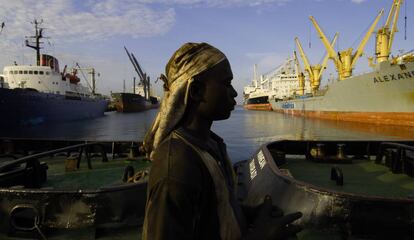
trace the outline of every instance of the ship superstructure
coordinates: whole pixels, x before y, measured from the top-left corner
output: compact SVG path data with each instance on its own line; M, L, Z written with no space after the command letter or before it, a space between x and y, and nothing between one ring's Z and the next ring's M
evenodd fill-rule
M276 111L295 115L335 120L366 122L370 123L395 125L414 126L414 54L410 52L394 58L390 58L391 46L398 18L398 12L403 0L394 0L385 25L377 30L375 59L371 58L370 65L374 68L371 72L360 74L354 74L352 70L363 51L365 45L384 11L382 10L378 14L356 51L351 48L343 51L336 52L314 18L310 17L330 57L334 62L339 78L324 89L316 91L311 97L303 97L285 101L271 101L272 108ZM392 28L390 26L393 19Z
M300 88L296 69L293 58L287 58L284 63L269 72L258 77L257 74L257 65L254 66L254 77L251 85L244 87L244 106L246 109L257 110L271 110L270 100L278 101L289 98L298 94ZM304 93L310 93L310 86L308 81L304 87Z

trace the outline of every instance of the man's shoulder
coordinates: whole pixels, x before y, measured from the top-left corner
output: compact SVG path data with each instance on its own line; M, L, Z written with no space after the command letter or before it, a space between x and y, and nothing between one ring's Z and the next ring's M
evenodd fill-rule
M206 174L206 169L199 154L190 146L181 139L174 137L170 134L157 148L154 155L153 164L151 168L151 174L156 176L156 178L172 178L175 180L186 183L193 182L202 181L201 177Z

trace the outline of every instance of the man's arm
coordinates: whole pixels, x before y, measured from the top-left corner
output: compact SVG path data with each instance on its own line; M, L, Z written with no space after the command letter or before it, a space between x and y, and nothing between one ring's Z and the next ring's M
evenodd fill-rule
M199 202L198 198L199 194L197 189L190 185L180 182L175 179L167 179L165 178L157 183L150 191L146 209L146 215L143 239L151 240L168 239L195 239L199 213Z

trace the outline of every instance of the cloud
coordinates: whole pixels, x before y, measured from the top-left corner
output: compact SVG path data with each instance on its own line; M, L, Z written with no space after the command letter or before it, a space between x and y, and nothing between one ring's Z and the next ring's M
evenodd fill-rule
M353 3L359 4L364 2L367 0L351 0L352 4Z
M36 19L43 19L47 34L60 42L79 42L91 40L104 40L115 37L128 37L137 38L158 36L167 33L175 23L176 19L175 7L203 7L210 8L219 7L223 8L230 7L256 7L268 4L283 5L293 0L173 0L88 0L82 1L70 0L20 0L13 1L1 0L0 17L0 21L4 21L7 24L3 34L7 40L21 41L23 37L33 32L33 27L28 23Z
M175 22L175 12L173 8L165 8L161 9L151 8L147 5L139 1L125 0L121 2L114 0L92 1L87 1L83 3L79 1L55 0L44 0L40 1L34 0L8 1L3 0L0 10L1 20L5 22L6 26L3 33L10 40L22 39L22 37L33 32L33 27L28 23L36 19L44 19L43 27L45 27L48 35L59 41L80 41L96 39L104 40L115 36L119 37L126 36L134 38L155 36L164 34L172 27Z

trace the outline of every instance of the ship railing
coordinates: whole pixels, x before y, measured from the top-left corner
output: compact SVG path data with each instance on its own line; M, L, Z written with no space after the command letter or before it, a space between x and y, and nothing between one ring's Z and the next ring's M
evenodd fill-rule
M405 144L388 142L380 143L380 147L377 155L375 161L378 164L382 164L389 167L392 172L397 174L404 173L414 178L414 146L407 145Z

